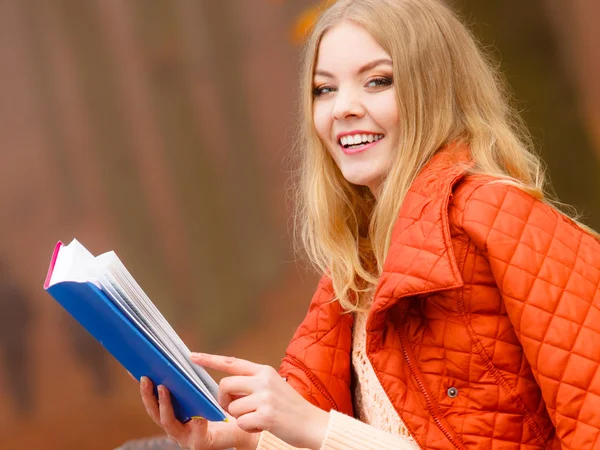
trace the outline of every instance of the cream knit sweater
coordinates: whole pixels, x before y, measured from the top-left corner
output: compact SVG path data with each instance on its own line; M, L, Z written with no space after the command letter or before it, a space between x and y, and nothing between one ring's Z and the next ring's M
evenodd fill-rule
M396 412L379 382L367 357L365 349L366 343L366 327L367 313L356 313L353 331L352 362L356 377L356 389L354 395L355 411L360 421L333 410L330 413L330 419L326 435L320 450L345 450L350 449L381 450L414 450L420 448L411 436L405 425ZM257 450L291 450L295 448L267 432L262 432L260 438Z

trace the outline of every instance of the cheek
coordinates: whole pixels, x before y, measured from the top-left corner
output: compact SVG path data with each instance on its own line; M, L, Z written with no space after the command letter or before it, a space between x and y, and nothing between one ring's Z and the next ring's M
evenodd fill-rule
M391 133L396 132L399 126L399 116L397 104L394 91L390 89L384 93L388 95L382 95L372 102L370 109L371 114L373 118L388 134Z

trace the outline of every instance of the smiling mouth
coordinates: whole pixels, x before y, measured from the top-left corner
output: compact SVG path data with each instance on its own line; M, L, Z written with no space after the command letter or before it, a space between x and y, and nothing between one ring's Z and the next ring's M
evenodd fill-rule
M349 135L343 136L337 141L344 149L351 150L361 149L369 144L376 142L382 139L385 136L382 134L358 134L354 135Z

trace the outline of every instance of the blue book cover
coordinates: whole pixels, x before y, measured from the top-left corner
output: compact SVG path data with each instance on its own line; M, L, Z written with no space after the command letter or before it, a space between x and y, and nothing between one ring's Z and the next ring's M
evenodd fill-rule
M201 417L211 421L227 420L225 415L214 399L209 398L208 394L199 389L179 367L170 355L153 342L152 338L144 329L140 327L95 284L88 281L61 281L51 285L50 282L57 256L62 245L59 241L55 250L44 287L47 292L138 380L143 376L147 376L155 386L162 384L170 390L175 415L182 422L186 422L195 417Z

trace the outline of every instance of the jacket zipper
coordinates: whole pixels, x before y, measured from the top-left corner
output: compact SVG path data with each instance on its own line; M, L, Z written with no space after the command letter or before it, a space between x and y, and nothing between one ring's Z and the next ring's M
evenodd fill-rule
M302 370L312 383L316 389L320 392L331 405L333 409L338 410L336 402L334 401L332 397L323 385L306 366L292 356L288 355L282 360L284 361L301 370Z
M464 450L464 446L456 440L450 431L446 429L444 425L439 418L437 414L434 410L433 404L423 381L417 372L416 372L407 352L405 345L404 338L399 336L404 357L410 371L417 383L425 399L430 413L435 423L442 432L456 448Z

